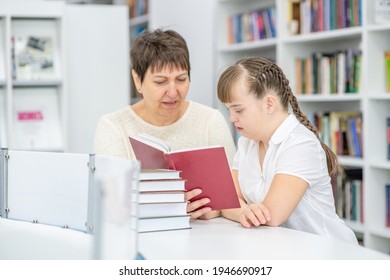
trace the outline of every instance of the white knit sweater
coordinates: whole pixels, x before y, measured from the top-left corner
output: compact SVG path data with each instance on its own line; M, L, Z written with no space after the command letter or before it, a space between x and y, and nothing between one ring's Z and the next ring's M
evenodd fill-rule
M156 126L146 122L137 115L129 105L123 108L118 111L102 116L97 126L95 134L94 151L97 154L132 159L136 159L130 144L128 137L142 132L159 138L164 140L170 144L173 150L206 146L220 145L224 147L230 164L232 163L233 158L235 151L234 143L229 129L225 120L219 111L198 103L190 101L189 105L184 115L177 121L171 125L163 126Z

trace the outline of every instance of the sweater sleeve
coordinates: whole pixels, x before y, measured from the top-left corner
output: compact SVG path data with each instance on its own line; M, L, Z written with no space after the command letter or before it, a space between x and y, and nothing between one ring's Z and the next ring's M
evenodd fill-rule
M127 146L125 141L127 137L124 136L120 128L113 123L107 116L103 116L99 121L97 127L95 131L94 146L94 152L97 154L128 159L132 159L131 154Z

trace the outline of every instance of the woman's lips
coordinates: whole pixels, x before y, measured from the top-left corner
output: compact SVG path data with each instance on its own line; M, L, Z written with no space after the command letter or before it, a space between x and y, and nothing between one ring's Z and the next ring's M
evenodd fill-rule
M163 102L161 103L168 107L175 107L177 103L177 101L170 101L166 102Z

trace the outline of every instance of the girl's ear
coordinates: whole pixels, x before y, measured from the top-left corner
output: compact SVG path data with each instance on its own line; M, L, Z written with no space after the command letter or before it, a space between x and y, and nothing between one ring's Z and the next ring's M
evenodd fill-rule
M135 71L136 70L132 69L132 75L134 82L135 86L139 93L141 93L141 84L142 86L141 80L139 76Z
M276 101L276 100L275 96L274 96L270 94L269 94L265 97L267 109L267 111L270 115L271 114L275 111Z

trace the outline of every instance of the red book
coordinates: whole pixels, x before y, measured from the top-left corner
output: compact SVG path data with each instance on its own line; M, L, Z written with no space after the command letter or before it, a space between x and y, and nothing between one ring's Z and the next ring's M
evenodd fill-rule
M195 200L206 197L210 199L208 206L215 210L227 209L240 207L238 198L224 148L215 146L211 147L203 147L185 150L171 151L169 144L160 139L144 134L138 134L137 136L129 137L132 146L136 157L141 163L141 168L158 169L167 169L180 170L182 178L186 180L185 187L187 191L197 188L203 189L201 195L195 197Z

